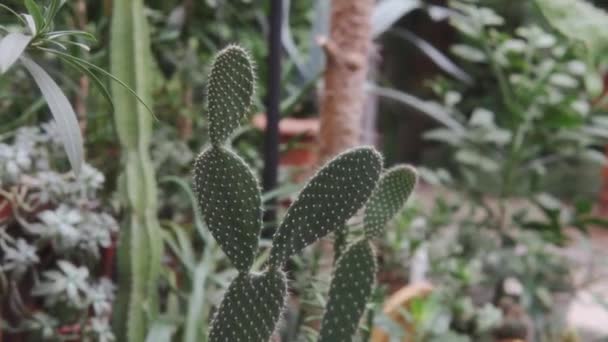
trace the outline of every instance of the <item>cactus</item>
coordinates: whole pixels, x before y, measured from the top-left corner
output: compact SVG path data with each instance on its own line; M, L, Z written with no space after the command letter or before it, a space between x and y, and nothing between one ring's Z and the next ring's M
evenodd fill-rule
M287 289L285 275L279 270L270 270L261 274L240 273L230 286L215 317L209 336L209 341L267 341L274 330L275 325L279 317L286 298Z
M220 52L215 59L210 75L208 89L209 133L212 144L216 146L223 144L238 126L243 117L247 115L252 102L255 86L255 78L251 60L246 51L236 45L232 45Z
M274 238L270 258L270 265L279 266L288 258L313 242L338 228L364 205L375 186L382 168L381 157L375 150L364 147L354 149L339 155L325 167L319 171L303 190L288 211Z
M127 204L127 210L118 245L118 255L117 268L119 285L117 298L113 313L113 327L117 341L143 341L149 326L149 321L155 319L158 311L157 282L160 273L162 250L161 232L157 216L157 191L154 170L148 150L152 131L152 118L145 105L132 96L120 84L112 83L112 95L115 108L114 119L122 151L123 172L120 178L120 185ZM110 60L113 75L122 80L140 96L145 103L150 103L151 95L149 68L151 62L149 50L149 35L145 16L136 15L143 12L144 6L142 0L114 0L113 5Z
M205 218L208 227L219 244L239 271L246 271L251 267L258 245L259 234L262 226L262 213L260 192L254 176L244 161L232 152L222 147L212 147L201 155L195 162L195 172L196 186L195 191L199 194L198 199L202 213Z
M262 225L260 193L258 183L249 167L225 145L227 139L238 126L239 122L247 113L252 100L254 87L253 66L246 52L237 46L229 46L218 54L212 66L208 87L208 112L211 146L197 157L193 171L194 187L204 220L212 234L239 272L229 287L212 322L209 337L209 342L220 341L268 341L280 317L287 295L287 282L280 267L289 257L340 227L365 204L375 187L382 169L382 158L373 148L365 147L347 151L338 156L319 171L304 188L288 211L274 238L268 264L261 273L253 274L250 269L258 247L258 237ZM348 255L356 261L358 256L354 252ZM368 261L374 258L367 256Z
M319 342L330 342L351 341L353 333L356 329L374 285L376 272L375 257L372 247L367 239L362 239L350 246L338 260L329 293L329 297L320 334Z
M364 237L351 245L339 258L336 264L329 292L329 298L323 318L318 342L346 342L351 341L373 289L376 271L375 259L371 243L373 238L378 237L382 234L386 225L402 208L414 189L417 179L416 171L411 166L398 166L384 172L377 184L366 205L364 212Z
M386 171L382 176L365 209L364 218L365 235L370 239L381 236L387 223L398 213L411 194L416 184L417 178L415 170L410 166L400 165Z

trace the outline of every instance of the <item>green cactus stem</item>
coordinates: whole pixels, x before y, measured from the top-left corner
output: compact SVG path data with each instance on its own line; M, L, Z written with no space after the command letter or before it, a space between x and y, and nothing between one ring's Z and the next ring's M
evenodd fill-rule
M194 167L194 187L205 223L223 250L238 270L245 272L249 270L253 262L258 246L259 236L262 226L262 215L260 191L256 180L251 170L240 157L225 148L212 146L196 159Z
M285 303L287 288L285 276L280 270L269 270L260 274L250 274L242 273L237 276L230 286L214 318L209 336L209 342L267 342L271 336L279 319Z
M248 53L239 46L231 45L220 52L216 57L211 70L208 86L209 133L212 144L217 146L223 144L239 125L241 120L248 114L251 106L255 87L255 77L253 65Z
M364 214L364 224L366 237L369 239L382 236L387 224L403 207L410 196L417 182L417 174L414 168L404 165L400 165L387 170L381 177L366 206Z
M378 180L382 167L382 159L379 153L370 147L362 147L349 150L339 155L319 171L309 182L289 209L283 221L274 237L269 262L273 267L280 267L289 257L299 252L307 246L340 227L363 206L372 192Z
M361 239L350 246L338 260L334 273L329 292L329 297L322 323L318 342L351 342L374 286L376 269L375 256L370 242L365 239Z
M288 211L273 240L267 270L256 275L250 271L258 249L262 215L260 191L256 178L246 163L226 146L226 141L249 110L254 90L254 80L252 64L247 53L239 47L230 46L219 53L212 66L208 88L208 109L211 144L197 159L194 166L194 187L201 212L210 231L239 272L227 291L213 320L209 336L209 342L267 342L272 335L282 312L287 295L287 282L281 268L287 259L324 236L339 229L346 235L345 223L362 208L376 188L382 169L382 157L371 147L356 148L342 153L320 170L304 188ZM321 334L322 341L350 341L355 331L373 287L375 275L375 257L369 241L363 239L348 248L338 260L330 291L330 296ZM387 214L394 212L393 204L377 201L369 216L374 226L382 222ZM392 196L389 201L401 201L403 189L397 188L397 195L381 186L377 196ZM398 183L401 187L400 172L384 176L386 184Z

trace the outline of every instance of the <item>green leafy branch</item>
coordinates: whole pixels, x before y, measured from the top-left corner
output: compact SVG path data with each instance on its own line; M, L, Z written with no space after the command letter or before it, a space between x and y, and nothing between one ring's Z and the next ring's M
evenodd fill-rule
M32 0L25 0L24 4L28 13L19 13L4 4L0 4L0 10L4 10L13 15L21 25L21 29L0 25L0 52L0 75L5 74L18 60L23 65L33 78L43 95L55 120L60 123L60 132L63 144L74 172L78 173L83 162L83 139L74 109L65 95L57 84L50 76L31 56L37 53L47 53L56 57L74 69L89 77L113 109L114 105L109 91L102 81L102 77L106 77L119 84L131 94L153 115L152 111L138 95L135 91L119 79L103 69L81 58L68 53L68 46L74 46L85 51L90 51L89 43L96 43L96 38L88 32L77 30L54 30L54 20L57 14L64 4L65 0L51 0L48 5L43 7Z

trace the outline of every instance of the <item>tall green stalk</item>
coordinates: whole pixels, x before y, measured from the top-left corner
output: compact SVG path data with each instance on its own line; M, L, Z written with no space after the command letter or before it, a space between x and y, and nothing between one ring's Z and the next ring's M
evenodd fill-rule
M149 153L149 146L152 127L152 117L143 104L117 84L112 84L112 91L115 107L114 118L122 150L123 173L119 185L123 193L126 206L126 218L121 231L118 254L118 296L114 311L114 329L118 341L144 341L149 320L154 317L157 311L156 284L159 274L162 248L157 212L157 192L155 176ZM149 35L142 0L114 0L111 36L111 51L110 60L112 73L135 91L145 103L150 103L150 72L151 66L149 46Z

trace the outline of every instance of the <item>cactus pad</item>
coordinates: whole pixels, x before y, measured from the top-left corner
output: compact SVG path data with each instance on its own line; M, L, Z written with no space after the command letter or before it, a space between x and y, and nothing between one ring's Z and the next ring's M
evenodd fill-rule
M376 269L375 258L371 245L367 240L362 239L349 247L338 261L330 287L328 301L322 323L318 342L351 342L374 286Z
M194 188L205 222L214 237L238 270L247 271L251 266L258 247L259 235L262 225L261 197L257 182L252 172L242 159L232 152L222 147L212 147L196 158L194 169Z
M292 255L341 226L363 206L373 190L379 177L382 167L382 158L373 148L363 147L346 151L338 156L319 171L306 186L286 214L285 218L274 237L269 263L277 268Z
M402 165L387 170L381 177L366 206L364 217L365 234L369 238L378 237L382 235L386 225L403 207L415 187L417 180L417 173L412 167Z
M287 289L285 277L281 271L271 270L261 274L248 274L242 273L237 276L230 286L212 323L208 342L268 342L274 330L283 308Z
M243 49L235 45L231 45L220 52L216 57L212 67L209 79L208 89L209 132L212 145L222 145L239 125L242 118L249 112L252 101L255 85L255 80L253 64L247 52Z

